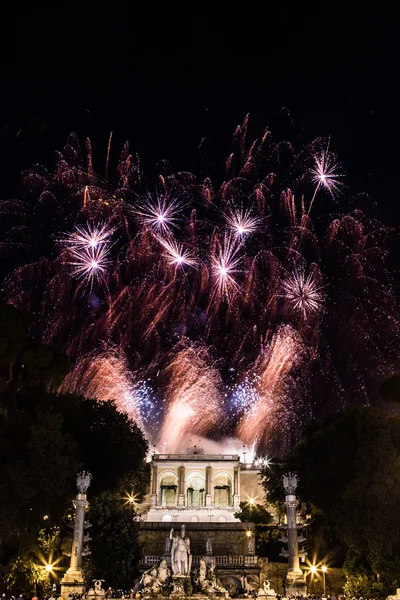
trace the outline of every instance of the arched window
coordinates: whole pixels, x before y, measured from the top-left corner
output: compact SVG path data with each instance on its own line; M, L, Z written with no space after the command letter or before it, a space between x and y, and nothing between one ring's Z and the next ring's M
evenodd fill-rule
M169 473L161 475L160 486L160 493L159 497L161 506L177 506L177 476L173 473Z
M226 522L227 520L225 516L224 515L220 515L219 517L218 515L217 521L220 522Z
M221 472L214 475L214 506L219 507L226 507L231 506L232 502L232 498L231 489L232 488L231 479L228 473Z
M205 505L205 485L204 478L201 473L193 472L188 475L186 479L186 484L187 506L191 506L198 507Z

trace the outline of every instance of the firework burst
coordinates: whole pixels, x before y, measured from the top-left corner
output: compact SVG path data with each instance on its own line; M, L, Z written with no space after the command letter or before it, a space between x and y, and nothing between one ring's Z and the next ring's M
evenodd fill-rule
M311 271L307 274L302 270L294 270L289 277L282 282L282 286L284 291L284 296L292 310L303 317L305 320L311 316L319 313L322 307L324 298L323 287L319 282L315 271Z
M68 262L72 267L72 273L76 278L85 279L92 287L95 281L105 280L107 271L110 264L109 253L107 248L102 246L98 246L90 249L74 249L71 253L71 258Z
M216 248L212 252L211 257L212 271L215 281L215 293L220 297L229 301L232 296L239 290L239 285L235 277L239 273L240 257L238 255L240 247L236 240L226 233L222 240L216 244Z
M159 238L159 242L165 250L164 255L169 265L177 267L191 266L195 266L197 263L196 259L189 249L185 249L183 245L178 243L175 239L165 239Z
M151 199L146 201L141 208L137 210L138 217L143 224L150 229L158 233L169 234L173 228L177 227L181 216L181 212L183 207L181 202L176 199L172 199L162 195L154 202Z
M322 203L317 221L309 217L314 200L321 191L335 198L343 187L341 166L325 140L318 140L297 153L290 143L277 142L267 133L251 144L246 143L247 120L235 133L235 148L226 165L228 176L219 189L189 173L175 172L161 164L156 183L147 180L138 160L125 143L118 165L114 189L94 173L90 143L84 160L77 138L70 136L53 173L37 165L23 175L22 188L29 201L0 201L2 297L24 311L42 341L65 348L75 367L65 384L69 391L116 402L120 410L132 416L154 442L160 440L170 451L185 450L191 435L216 438L237 436L260 455L287 452L310 418L320 418L351 403L374 403L381 380L391 375L400 358L400 321L390 260L392 230L357 210L346 213L344 196L333 222ZM295 177L289 190L288 172ZM109 180L113 158L108 156Z
M244 238L257 231L259 224L259 218L253 215L251 209L241 210L236 209L225 216L226 223L232 234L237 240L241 240Z

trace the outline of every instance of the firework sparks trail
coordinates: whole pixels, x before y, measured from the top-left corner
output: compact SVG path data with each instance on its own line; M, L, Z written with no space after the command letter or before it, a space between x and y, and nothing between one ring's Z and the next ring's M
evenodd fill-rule
M241 246L229 235L225 234L222 241L218 243L215 250L211 255L212 270L215 280L215 291L218 296L228 300L232 297L232 295L240 288L234 276L239 273L240 256L237 256Z
M159 238L159 241L165 250L164 255L171 266L182 266L180 267L189 266L194 266L198 263L196 259L189 249L185 249L183 245L178 243L173 239L165 239Z
M304 350L303 343L298 333L291 326L280 326L267 346L263 351L253 369L255 377L254 382L255 390L253 394L254 399L242 418L237 429L237 436L250 445L261 446L267 449L275 445L271 442L278 432L287 436L290 429L288 421L293 414L288 405L290 393L290 386L291 372L301 361ZM281 442L285 443L284 438Z
M340 191L343 185L341 168L339 162L333 153L329 152L328 149L314 155L314 164L310 171L310 176L312 183L316 186L308 211L308 215L309 215L318 191L321 187L324 189L330 194L332 198L336 197Z
M67 351L75 369L66 381L69 390L106 400L114 397L120 409L129 413L155 441L161 433L166 443L184 450L189 435L216 436L216 431L229 437L236 433L257 452L286 452L309 418L323 418L341 406L377 400L380 382L392 374L400 358L400 320L390 256L394 231L356 209L346 214L345 197L333 221L323 205L316 221L309 216L316 196L323 191L334 198L342 188L342 167L325 140L318 139L298 153L290 143L274 141L269 134L246 146L247 121L235 132L235 148L227 163L227 177L218 190L209 178L199 180L191 173L176 172L161 162L156 183L147 180L136 157L125 143L114 177L112 173L113 156L107 153L108 182L94 173L90 141L85 142L86 156L75 135L70 135L53 173L37 165L22 175L23 200L0 200L0 276L2 297L25 313L36 336Z
M190 345L178 351L167 369L170 379L167 390L169 405L160 437L169 452L175 452L183 448L188 439L188 435L201 435L209 433L218 423L220 416L222 391L223 387L221 377L213 365L207 350L197 345Z
M89 398L95 398L100 402L114 401L120 411L125 413L139 425L147 435L160 413L154 398L154 394L147 380L136 380L130 370L125 355L118 349L114 348L98 354L86 356L83 360L77 362L75 369L67 376L60 390L65 393L74 392Z

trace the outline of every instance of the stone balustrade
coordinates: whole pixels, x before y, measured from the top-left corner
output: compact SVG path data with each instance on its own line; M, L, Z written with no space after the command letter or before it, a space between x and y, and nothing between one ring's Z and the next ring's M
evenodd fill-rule
M217 567L234 566L257 566L258 562L258 557L253 555L223 555L221 556L214 556L215 562ZM145 556L143 560L140 561L140 564L144 565L149 568L158 565L162 557L153 555L149 556ZM192 564L195 565L199 564L200 559L204 555L193 555Z

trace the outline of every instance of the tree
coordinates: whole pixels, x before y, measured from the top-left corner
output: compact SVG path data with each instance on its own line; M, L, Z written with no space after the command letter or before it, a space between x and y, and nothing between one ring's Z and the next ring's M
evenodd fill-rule
M239 519L243 522L251 522L257 524L265 525L269 525L273 521L273 517L263 505L259 504L251 504L248 502L240 502L240 511L236 512L234 516Z
M93 482L90 489L91 498L106 491L121 495L125 491L133 492L139 497L145 492L149 468L145 461L148 445L141 431L128 416L119 412L113 401L100 403L70 394L66 395L50 392L68 371L68 361L59 351L36 342L29 336L27 325L21 314L12 307L0 302L0 561L1 579L10 585L17 585L27 593L31 593L33 584L39 582L37 569L38 553L42 552L44 524L49 535L54 533L69 509L70 503L76 492L75 479L77 471L84 468L93 473ZM137 546L137 529L129 530L133 537L129 543Z
M106 581L106 585L127 589L131 587L137 573L137 566L141 552L138 540L138 525L134 518L135 513L131 507L127 505L121 497L108 491L104 491L92 501L90 507L91 535L93 539L91 560L94 577L103 577Z
M53 522L59 520L66 510L73 485L75 472L81 466L76 455L76 446L70 435L62 430L62 416L50 410L36 410L27 412L17 403L9 403L7 411L0 411L0 465L1 469L0 492L0 543L19 549L32 547L43 524L43 517L48 515Z
M273 533L269 526L273 520L273 517L262 504L252 504L248 502L240 502L240 511L236 512L234 516L244 522L250 522L255 524L254 530L255 532L256 553L262 556L267 556L268 547L272 539Z
M347 592L351 595L385 594L396 588L398 573L400 569L400 532L397 507L400 501L400 459L395 440L400 438L398 434L399 423L388 420L378 409L366 408L356 408L331 417L322 425L310 427L288 461L287 467L296 471L299 475L298 493L305 506L305 510L313 515L308 536L309 540L317 537L328 550L336 549L336 558L340 548L345 556L344 566L348 577Z

